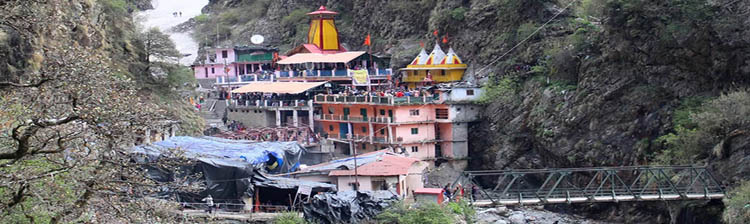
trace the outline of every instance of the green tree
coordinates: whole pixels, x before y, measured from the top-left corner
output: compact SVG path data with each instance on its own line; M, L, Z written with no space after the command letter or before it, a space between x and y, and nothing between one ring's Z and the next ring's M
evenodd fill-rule
M725 207L725 209L722 217L724 222L728 224L739 224L750 223L750 181L743 181L741 185L737 187L733 190L729 192L727 196L723 200Z

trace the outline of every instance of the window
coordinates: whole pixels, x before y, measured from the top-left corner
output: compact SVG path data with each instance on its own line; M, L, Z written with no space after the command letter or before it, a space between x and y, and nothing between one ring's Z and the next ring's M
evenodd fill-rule
M333 125L329 125L329 131L333 131L334 130Z
M411 134L414 135L418 134L419 129L417 128L411 128Z
M446 73L445 70L440 70L441 72L440 71L441 76L445 76Z
M363 127L361 128L362 132L363 133L367 133L367 127Z
M418 146L412 146L411 148L411 152L418 152Z
M206 67L204 67L205 78L208 78L208 68Z
M214 74L215 74L215 69L213 66L211 69L211 73Z
M366 150L367 148L365 143L363 143L361 148L362 150Z
M222 58L227 58L228 56L228 52L225 50L223 50L222 53Z
M436 117L436 119L448 119L448 109L435 109Z
M380 110L380 115L383 116L385 115L385 110L383 109Z
M385 134L385 129L380 129L380 134L383 135Z
M413 109L409 111L411 117L412 116L419 116L419 109Z
M472 89L467 89L466 91L466 95L469 96L473 96L474 94L474 90Z

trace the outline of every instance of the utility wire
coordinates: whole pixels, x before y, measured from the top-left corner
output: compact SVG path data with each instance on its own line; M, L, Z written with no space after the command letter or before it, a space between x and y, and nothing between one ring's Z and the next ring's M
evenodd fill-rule
M479 70L477 72L473 72L475 77L481 72L488 68L495 63L510 53L522 44L524 43L539 32L542 29L552 21L557 18L560 14L568 9L573 3L577 2L577 0L573 0L561 10L557 12L554 16L543 24L543 25L538 28L531 34L500 56L487 65L483 67Z

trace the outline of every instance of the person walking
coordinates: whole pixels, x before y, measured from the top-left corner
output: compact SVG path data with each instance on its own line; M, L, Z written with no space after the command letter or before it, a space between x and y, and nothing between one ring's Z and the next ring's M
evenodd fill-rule
M207 208L206 212L209 212L207 213L212 214L212 212L214 205L213 199L211 195L209 194L207 197L202 199L202 201L204 201L208 208Z
M475 185L477 184L473 184L471 190L472 202L475 202L479 196L479 190L478 186Z
M443 193L446 198L445 202L446 201L450 201L451 199L452 194L451 193L450 184L446 184L443 190L445 191Z

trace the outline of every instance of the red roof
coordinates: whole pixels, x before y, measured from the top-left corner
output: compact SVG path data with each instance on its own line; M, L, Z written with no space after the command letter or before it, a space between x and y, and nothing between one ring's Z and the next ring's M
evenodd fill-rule
M419 188L414 191L414 194L442 194L443 190L442 188Z
M357 170L357 175L362 176L391 176L404 175L408 174L408 171L412 164L418 161L417 159L401 156L388 154L384 154L379 161L369 163L358 167ZM329 176L354 176L354 170L334 170L329 173Z
M328 11L325 6L320 6L320 8L316 11L308 13L307 15L311 15L328 14L332 14L334 15L339 13L332 11Z

